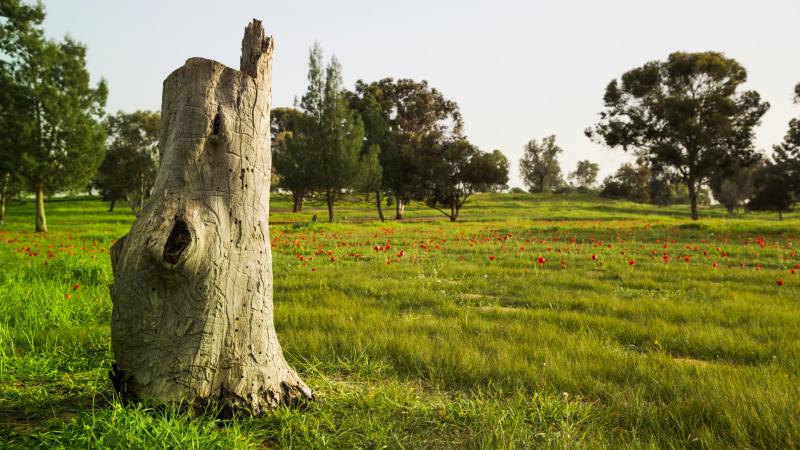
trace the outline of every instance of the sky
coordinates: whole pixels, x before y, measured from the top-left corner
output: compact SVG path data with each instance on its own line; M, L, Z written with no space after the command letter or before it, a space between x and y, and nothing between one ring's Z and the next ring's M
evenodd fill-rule
M56 40L68 35L88 45L88 66L94 80L106 79L110 87L107 112L160 109L162 80L190 57L206 57L238 69L243 29L252 18L260 18L275 41L273 80L273 106L289 106L305 92L309 48L316 39L324 47L326 59L334 53L342 64L345 87L352 88L356 80L374 81L386 77L424 79L461 107L468 139L485 150L501 149L511 161L510 186L522 186L517 167L526 142L553 134L564 151L560 164L565 172L573 171L578 160L587 159L600 163L602 179L631 157L589 141L582 132L597 121L606 84L629 70L652 60L664 60L673 51L720 51L740 62L749 72L744 88L757 90L772 106L757 132L757 146L766 151L782 140L791 118L800 116L800 105L793 104L793 87L800 79L800 0L742 1L738 0L472 1L398 1L366 0L342 1L270 0L185 1L171 0L46 0L45 32Z

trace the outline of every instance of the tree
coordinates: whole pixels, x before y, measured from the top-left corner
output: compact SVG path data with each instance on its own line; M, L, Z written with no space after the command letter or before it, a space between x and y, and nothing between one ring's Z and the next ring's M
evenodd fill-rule
M755 193L748 203L747 208L753 211L777 211L779 215L779 219L783 219L783 213L791 211L796 199L791 190L787 188L790 179L785 167L774 163L768 163L755 172L754 177Z
M560 167L558 157L564 150L555 143L556 135L552 135L543 139L541 144L534 139L528 142L525 148L523 157L520 161L520 173L524 184L529 188L530 192L539 193L551 190L561 184L562 180Z
M784 167L787 175L787 189L791 190L797 198L800 198L800 118L793 118L789 124L789 129L781 144L774 146L773 150L773 159L777 165ZM800 82L795 87L795 102L800 104Z
M498 150L488 153L482 152L464 138L433 145L426 158L427 175L426 190L424 197L426 205L443 213L453 222L457 220L461 209L471 195L480 192L506 187L508 180L508 159Z
M371 90L367 89L360 95L354 92L345 92L346 96L352 109L358 112L363 120L365 135L362 154L363 165L359 190L369 196L374 194L377 213L380 221L385 221L382 204L389 191L384 183L381 161L382 146L388 149L392 147L391 141L389 120L376 96Z
M688 187L692 219L698 219L698 196L700 188L722 162L733 160L747 163L756 155L752 145L754 129L769 106L755 91L738 92L738 88L746 79L746 70L736 61L716 52L692 53L676 52L669 55L668 60L651 62L623 74L620 81L612 80L607 87L604 98L605 108L593 129L586 129L587 136L610 147L619 147L643 157L656 169L663 167L673 169Z
M334 56L323 72L322 67L322 50L317 42L310 52L308 89L301 102L301 106L307 119L300 121L300 128L296 136L292 135L292 140L297 139L293 145L303 145L314 163L311 168L312 188L324 196L327 204L329 221L334 222L334 203L341 195L357 186L361 169L361 155L364 138L364 130L363 123L358 113L350 109L342 88L341 67Z
M651 172L648 166L640 163L636 165L629 163L624 163L613 176L609 176L604 180L600 195L604 197L625 199L640 202L647 202L649 199L649 185L651 177Z
M721 167L711 175L709 185L713 194L715 199L725 206L729 216L732 216L737 208L746 200L752 196L754 192L754 174L760 170L761 165L757 163L747 166L734 162L726 166Z
M6 203L21 189L21 180L19 174L23 145L32 140L33 134L31 101L25 87L19 84L16 78L20 68L21 62L26 55L26 49L29 42L41 36L41 25L44 19L44 11L41 4L28 5L16 0L2 0L0 4L0 121L3 125L0 129L0 225L4 222Z
M382 170L381 191L391 193L395 203L395 219L403 219L405 206L413 200L422 198L425 188L423 157L432 145L461 137L463 125L461 114L457 104L445 98L441 92L429 86L427 81L386 78L376 82L366 83L361 80L357 81L353 96L361 106L356 107L364 117L369 144L377 144L380 148L380 163Z
M588 188L595 184L599 171L599 165L588 160L582 160L577 163L576 170L570 174L569 178L577 183L578 186Z
M103 199L111 202L109 211L113 211L114 204L118 200L124 199L136 215L140 213L154 183L159 160L158 145L160 130L160 116L159 112L137 111L133 113L118 112L115 116L108 117L106 123L109 140L106 155L97 172L94 183L99 190Z
M124 400L140 401L153 406L171 403L253 414L313 397L312 393L286 361L277 338L273 321L273 282L269 224L271 61L274 41L266 36L259 21L253 21L244 32L240 72L204 58L191 58L164 81L163 92L161 163L152 196L126 236L116 241L111 250L113 276L111 336L115 362L111 376L114 387Z
M307 140L298 134L302 126L301 122L307 119L302 111L292 108L275 108L272 112L272 125L271 130L273 161L273 165L278 175L278 187L291 192L293 200L293 213L302 211L304 201L311 191L312 187L312 167L315 162L311 155L313 150Z
M100 121L107 94L106 83L102 81L94 88L90 86L90 77L86 67L86 47L68 38L58 43L46 39L40 25L43 14L39 7L28 7L15 0L2 3L3 15L10 11L24 17L21 21L7 18L2 28L3 68L13 82L15 124L20 124L19 133L15 138L15 147L19 155L14 160L16 173L36 195L36 231L47 232L44 204L45 191L55 192L83 187L94 174L103 157L105 133ZM14 32L14 26L20 22L23 32Z

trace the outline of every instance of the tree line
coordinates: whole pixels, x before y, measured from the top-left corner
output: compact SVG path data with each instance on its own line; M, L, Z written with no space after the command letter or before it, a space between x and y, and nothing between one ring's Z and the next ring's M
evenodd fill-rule
M747 78L747 71L737 61L717 52L674 52L664 61L654 61L629 71L608 84L603 98L604 108L597 123L584 132L592 141L633 154L637 162L623 164L615 173L604 180L598 192L601 196L662 204L689 203L692 219L699 219L698 205L710 201L709 191L732 214L743 205L748 209L777 211L780 217L800 199L800 118L791 119L784 141L774 146L771 156L755 148L755 129L770 106L756 91L739 89ZM531 192L564 191L566 185L557 159L563 151L555 142L555 136L548 136L540 142L533 140L528 143L520 163L521 177ZM591 188L596 178L596 164L582 160L569 178L582 189ZM800 82L794 89L795 102L800 102Z
M418 201L456 221L464 205L474 193L507 189L509 162L500 150L484 151L467 140L459 106L425 81L388 78L370 82L359 80L351 91L343 87L341 66L334 56L325 65L321 47L316 43L309 51L308 89L291 107L272 110L273 187L292 196L293 211L298 212L309 199L325 201L330 222L335 220L335 204L345 198L371 201L379 221L386 218L385 208L394 208L394 219L403 219L407 204ZM718 52L675 52L664 61L653 61L627 72L607 85L598 122L584 132L592 141L636 155L636 164L624 164L598 188L599 195L662 204L688 202L693 219L699 218L698 205L707 201L710 193L732 213L742 205L751 210L789 211L800 196L800 117L792 120L784 140L768 155L754 147L755 129L769 106L755 91L741 91L748 72L736 61ZM44 198L49 194L86 189L99 191L112 208L122 199L138 214L149 195L158 166L159 113L146 111L108 115L104 111L108 90L105 80L92 84L86 65L86 47L68 37L60 41L46 39L42 27L44 11L40 3L30 5L18 0L1 0L0 7L0 117L4 125L0 130L0 223L8 200L24 192L35 196L37 231L47 231ZM580 161L573 172L564 175L558 160L563 151L553 135L529 142L519 163L522 180L531 192L594 191L600 166L589 160ZM800 83L795 88L795 100L800 103Z
M325 66L321 47L316 43L309 52L308 90L294 108L277 108L272 113L273 163L279 188L292 194L294 212L301 211L306 200L315 197L323 199L328 207L328 220L333 222L335 201L345 195L362 195L374 203L378 220L385 220L384 206L394 204L395 220L403 219L405 207L412 201L420 201L455 221L468 198L477 192L504 189L508 181L508 161L501 151L483 152L463 135L463 121L457 104L423 81L387 78L373 82L357 81L353 92L343 89L341 79L341 67L334 56Z

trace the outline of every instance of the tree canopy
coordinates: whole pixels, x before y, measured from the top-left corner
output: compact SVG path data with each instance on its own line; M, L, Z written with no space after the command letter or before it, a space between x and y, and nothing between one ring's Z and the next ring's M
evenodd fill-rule
M607 87L604 97L605 110L600 114L600 121L592 128L587 130L587 136L607 145L632 151L645 158L655 168L665 167L675 171L688 187L693 220L698 218L697 203L699 189L722 161L735 160L745 165L754 162L756 153L753 147L754 130L769 107L755 91L739 92L739 86L747 80L746 70L736 61L716 52L691 53L676 52L669 55L666 61L654 61L624 73L620 80L612 80Z
M528 142L525 147L523 157L520 161L520 173L524 184L528 187L531 192L538 193L548 191L553 189L562 183L562 179L561 170L558 158L563 152L562 148L555 143L556 138L554 134L543 139L541 143L534 139Z
M125 200L134 213L138 215L154 184L159 161L160 112L137 111L133 113L118 112L116 115L108 117L106 123L109 140L106 155L98 170L94 181L104 200L111 201L110 211L117 200Z

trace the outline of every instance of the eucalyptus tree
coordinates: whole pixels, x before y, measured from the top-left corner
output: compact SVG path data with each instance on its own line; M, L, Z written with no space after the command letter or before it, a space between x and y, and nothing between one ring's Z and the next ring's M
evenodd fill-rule
M747 80L747 71L737 61L717 52L688 53L675 51L664 61L653 61L624 73L619 81L615 79L608 84L603 98L605 107L597 124L586 131L587 136L610 147L631 151L647 159L650 165L659 170L663 168L674 170L688 189L692 219L698 219L698 195L701 187L721 164L734 160L748 165L758 158L753 146L754 130L769 107L755 91L741 91L740 86Z

